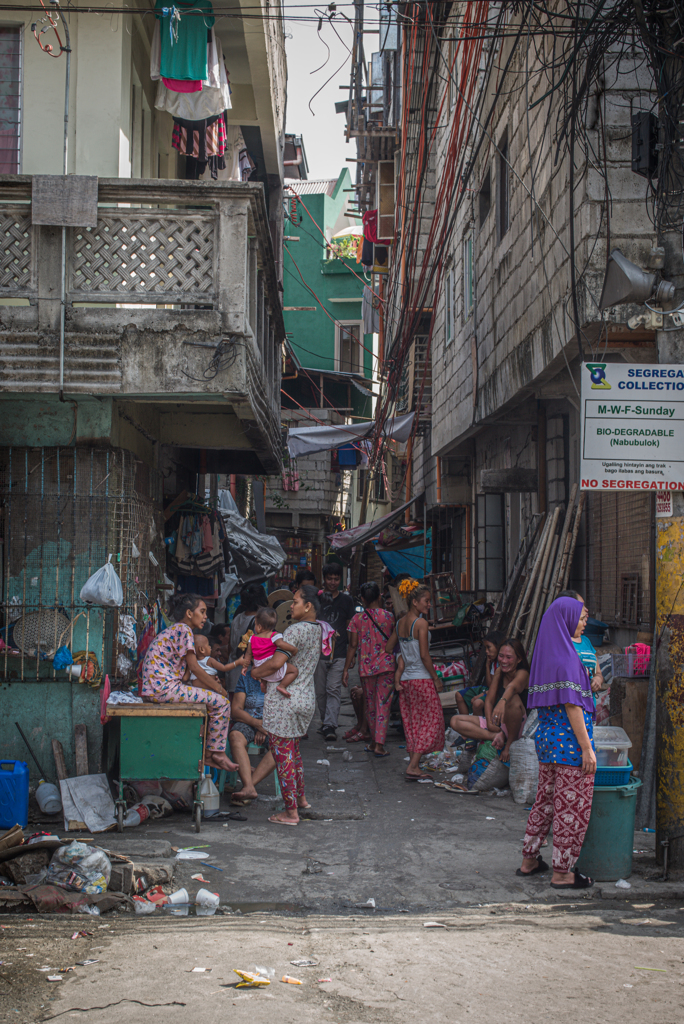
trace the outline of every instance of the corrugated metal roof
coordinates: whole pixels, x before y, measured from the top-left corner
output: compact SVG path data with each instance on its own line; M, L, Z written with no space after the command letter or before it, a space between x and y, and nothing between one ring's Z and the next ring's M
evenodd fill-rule
M302 180L286 180L285 182L296 194L326 194L331 197L338 180L337 178L331 180L323 179L302 181Z

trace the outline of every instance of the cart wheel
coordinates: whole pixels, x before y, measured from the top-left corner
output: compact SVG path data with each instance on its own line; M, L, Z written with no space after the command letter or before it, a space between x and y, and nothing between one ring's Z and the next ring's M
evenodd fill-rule
M194 818L194 829L196 833L199 833L201 829L202 805L198 803L195 807Z
M123 823L124 819L124 806L120 802L117 806L117 832L123 832L124 827Z

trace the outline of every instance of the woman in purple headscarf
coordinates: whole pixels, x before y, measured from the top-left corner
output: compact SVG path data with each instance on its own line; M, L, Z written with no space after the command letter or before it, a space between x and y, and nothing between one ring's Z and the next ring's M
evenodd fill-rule
M583 618L589 616L582 599L563 596L554 601L542 618L532 661L527 707L538 709L539 722L535 735L535 747L540 764L537 796L529 816L523 848L522 867L515 872L521 876L536 874L549 869L538 853L553 821L553 868L552 887L560 889L584 889L593 886L593 880L572 869L580 854L589 821L592 803L596 760L592 742L594 713L592 683L571 641Z

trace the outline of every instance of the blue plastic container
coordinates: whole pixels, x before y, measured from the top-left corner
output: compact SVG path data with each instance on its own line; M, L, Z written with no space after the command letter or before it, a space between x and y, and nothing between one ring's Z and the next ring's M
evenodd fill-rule
M601 765L597 766L595 778L595 786L599 787L610 786L620 786L627 785L630 781L630 777L633 770L632 764L629 760L625 766Z
M8 829L18 825L25 828L28 824L29 769L25 762L9 760L0 762L0 828Z

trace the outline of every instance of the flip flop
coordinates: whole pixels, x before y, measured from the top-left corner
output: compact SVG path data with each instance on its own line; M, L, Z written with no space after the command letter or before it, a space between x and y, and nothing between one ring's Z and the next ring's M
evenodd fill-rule
M575 871L575 878L572 884L564 883L557 883L551 882L549 885L555 889L563 890L564 889L585 889L593 887L594 883L594 880L582 874L581 872Z
M540 855L537 857L537 866L532 871L526 872L519 868L515 871L517 876L526 877L541 873L549 870L549 865L544 861Z
M347 741L348 743L355 742L369 741L372 738L368 735L364 735L356 731Z
M369 752L367 753L371 754L375 755L375 751L368 746L365 746L364 748L364 752Z
M272 823L290 826L295 826L299 824L299 822L280 818L274 816L268 817L268 821Z
M450 792L463 793L468 791L466 786L460 784L452 783L446 781L442 782L435 783L436 788L442 788Z
M240 799L239 797L235 797L230 799L230 805L236 807L250 807L255 798L248 798Z
M417 775L413 775L405 774L404 778L406 782L419 782L424 784L427 783L433 783L433 780L431 776L425 774Z
M386 752L380 753L375 752L374 755L377 758L382 758L390 756L390 752L388 751L384 751ZM368 750L368 747L364 749Z

